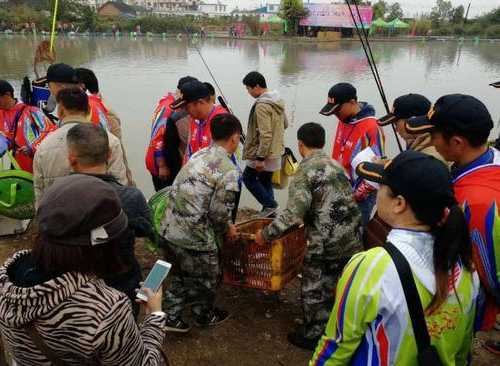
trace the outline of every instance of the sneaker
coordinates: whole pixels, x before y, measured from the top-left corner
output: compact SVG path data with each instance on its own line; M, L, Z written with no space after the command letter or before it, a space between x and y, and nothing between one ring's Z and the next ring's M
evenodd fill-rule
M230 316L228 312L221 309L215 308L208 313L198 316L195 321L195 325L199 327L212 327L217 326L221 324L229 318Z
M500 356L500 341L497 341L489 340L485 342L483 346L486 350L498 356Z
M318 343L320 339L320 337L312 338L308 338L306 337L300 332L295 331L288 334L287 338L289 343L297 347L308 350L313 351L315 350Z
M185 322L181 319L179 319L171 320L167 318L165 322L165 328L164 326L165 331L169 332L182 333L187 333L191 330L191 326Z

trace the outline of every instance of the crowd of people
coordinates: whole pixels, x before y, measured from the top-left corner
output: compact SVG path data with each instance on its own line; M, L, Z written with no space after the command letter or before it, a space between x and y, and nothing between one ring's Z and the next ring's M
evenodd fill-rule
M499 245L500 153L487 142L494 124L483 102L469 95L453 94L440 97L434 104L420 94L406 94L394 100L392 112L378 120L371 104L359 101L356 88L348 83L336 83L328 92L326 105L318 112L339 119L331 154L324 150L328 132L316 122L305 123L297 130L297 147L302 159L289 187L287 206L280 209L274 195L273 174L281 170L285 145L284 134L288 125L285 102L258 71L249 72L242 80L242 86L255 101L251 109L245 134L238 118L217 98L214 87L191 76L180 77L175 90L161 98L151 120L151 135L144 162L166 207L157 232L153 229L152 216L143 193L135 187L121 138L121 121L102 100L96 75L90 70L57 63L48 68L46 79L51 96L44 111L16 100L12 85L0 79L0 155L11 154L23 170L33 173L38 234L32 249L18 252L0 268L0 330L13 360L19 365L59 364L158 365L167 362L161 346L166 332L188 333L192 326L213 327L229 319L229 312L215 305L222 269L220 249L223 241L237 242L240 234L234 220L243 184L262 207L262 215L274 218L269 225L255 233L255 242L263 246L303 223L307 246L301 277L302 324L288 334L289 343L312 352L311 365L467 365L475 332L494 328L500 308ZM172 261L174 269L165 292L146 289L148 301L137 301L135 292L141 285L142 272L133 249L137 237L147 237L162 244L166 261ZM392 158L386 157L383 127L392 124L405 143L405 151ZM380 220L387 228L378 247L369 240L374 220ZM488 350L500 354L499 342L486 342ZM145 318L140 326L136 325L142 305ZM243 170L237 157L242 143Z

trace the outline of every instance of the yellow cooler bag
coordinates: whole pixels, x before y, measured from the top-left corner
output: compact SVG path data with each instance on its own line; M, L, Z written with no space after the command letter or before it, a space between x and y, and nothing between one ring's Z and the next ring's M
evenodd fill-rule
M285 189L288 185L288 177L293 176L296 172L298 168L299 164L293 153L290 148L286 147L282 159L281 169L274 172L272 178L272 184L275 189Z

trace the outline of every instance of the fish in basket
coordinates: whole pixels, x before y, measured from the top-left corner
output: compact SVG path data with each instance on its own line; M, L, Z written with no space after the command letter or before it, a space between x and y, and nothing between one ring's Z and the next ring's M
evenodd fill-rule
M262 246L256 244L254 240L256 232L271 223L273 219L255 219L237 225L238 229L241 234L240 239L232 243L225 242L221 250L224 274L224 283L239 286L271 291L279 291L300 272L306 249L306 242L303 226L294 228L278 239Z

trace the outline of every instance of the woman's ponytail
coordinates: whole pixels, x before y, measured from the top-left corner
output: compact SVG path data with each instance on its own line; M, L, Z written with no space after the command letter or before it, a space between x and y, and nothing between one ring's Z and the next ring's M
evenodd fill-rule
M436 281L436 292L427 310L430 313L436 311L448 296L449 288L449 275L459 261L467 270L472 270L472 247L469 234L468 225L462 210L455 202L447 211L444 215L446 216L442 222L434 227L433 232L435 236L434 251L433 255Z

